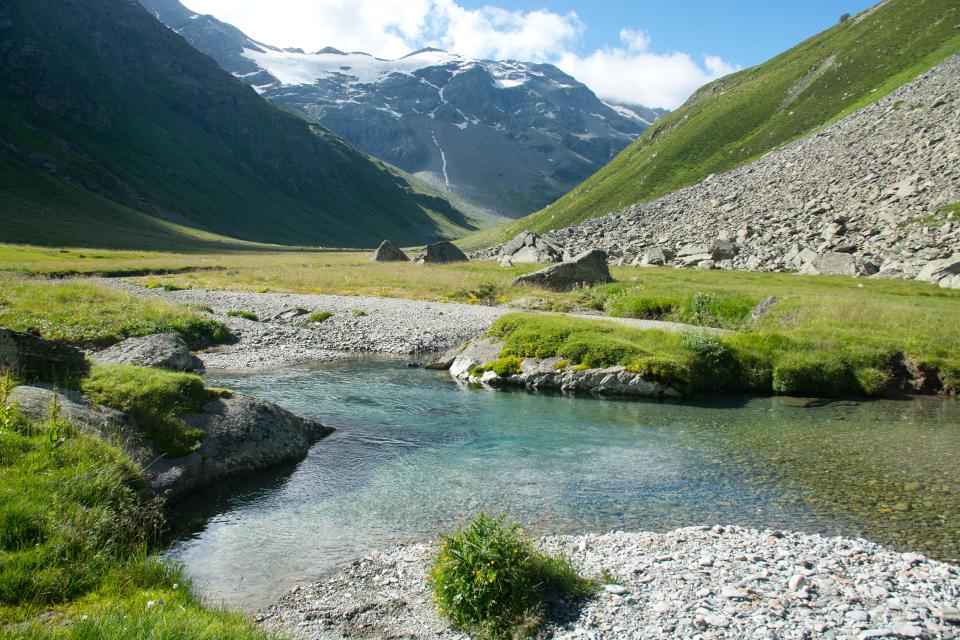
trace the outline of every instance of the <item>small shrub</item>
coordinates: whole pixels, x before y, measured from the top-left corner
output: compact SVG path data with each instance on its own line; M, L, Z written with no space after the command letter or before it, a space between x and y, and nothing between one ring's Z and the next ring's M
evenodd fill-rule
M683 333L681 344L689 353L689 365L692 391L701 392L743 391L742 369L734 351L717 337L700 332Z
M359 309L355 309L352 311L352 315L354 318L365 317L369 315L366 311Z
M680 297L662 296L628 294L610 298L607 303L606 310L611 316L647 319L665 319L681 305Z
M661 357L643 357L626 367L629 371L642 375L644 378L681 389L686 388L690 381L690 372L688 367L681 363Z
M308 317L308 322L317 324L321 323L332 317L335 313L327 311L316 311L318 312L311 313Z
M834 354L821 352L795 352L784 355L774 365L772 377L772 385L774 392L785 395L831 397L850 395L858 395L860 384L853 370L849 364Z
M544 555L520 535L518 527L505 525L503 520L481 513L467 528L449 536L443 536L439 551L428 578L439 614L451 621L455 627L479 636L493 638L514 638L531 636L542 623L544 593L558 593L578 597L592 593L599 585L598 581L581 577L566 558Z
M489 283L484 283L479 285L476 289L459 289L448 292L443 297L449 300L464 302L471 304L494 304L499 302L502 298L502 293L497 285Z
M555 367L556 370L562 370L566 369L569 365L569 361L565 359L561 359L556 362Z
M202 379L194 375L126 365L100 365L93 368L89 377L82 382L82 391L96 402L130 414L145 431L158 451L174 458L186 455L197 448L204 435L203 431L189 426L176 417L183 414L198 411L210 398L210 393L205 387Z
M213 308L207 305L203 304L189 304L188 307L196 311L209 314L213 314L215 313Z
M884 369L876 367L862 367L855 370L855 375L859 387L864 395L871 396L878 396L882 395L888 390L890 382L891 376L890 372Z
M260 321L258 317L255 313L243 310L229 310L226 315L230 317L234 317L243 318L255 322Z
M492 371L502 377L507 377L513 375L517 375L521 373L521 366L523 359L516 356L509 355L476 367L470 373L475 377L481 377L485 372Z
M557 355L579 364L585 364L589 368L600 368L623 364L643 352L636 345L626 340L609 335L583 332L571 335L558 350Z

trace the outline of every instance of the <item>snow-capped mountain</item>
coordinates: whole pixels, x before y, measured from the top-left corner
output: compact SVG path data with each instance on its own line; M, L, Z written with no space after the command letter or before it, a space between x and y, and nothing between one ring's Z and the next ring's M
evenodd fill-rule
M385 60L360 52L345 53L330 47L310 54L298 49L282 49L253 41L233 26L192 12L175 0L141 0L159 19L271 101L297 110L327 127L364 152L395 165L474 206L499 215L517 218L543 207L597 171L664 112L636 106L605 104L586 86L552 65L513 61L478 60L435 49L424 49L395 60Z

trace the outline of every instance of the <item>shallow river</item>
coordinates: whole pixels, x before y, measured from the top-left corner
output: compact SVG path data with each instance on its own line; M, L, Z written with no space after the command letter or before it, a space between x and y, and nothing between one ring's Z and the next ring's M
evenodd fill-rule
M604 400L459 387L446 373L405 368L399 361L370 359L309 369L242 376L210 376L210 384L261 396L337 428L336 433L315 445L304 462L207 490L177 505L174 519L181 523L180 538L171 551L213 601L252 611L298 583L306 582L370 550L413 539L430 538L483 510L505 514L533 533L579 533L618 530L664 530L695 524L731 524L861 536L942 559L960 558L960 401L935 399L897 401L814 403L780 397L691 404Z

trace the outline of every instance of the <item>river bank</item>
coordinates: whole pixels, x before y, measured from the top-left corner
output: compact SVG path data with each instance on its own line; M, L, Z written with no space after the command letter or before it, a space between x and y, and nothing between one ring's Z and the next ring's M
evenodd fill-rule
M613 533L598 535L545 537L539 542L545 551L565 553L585 575L608 572L614 580L597 595L580 602L561 600L548 603L547 638L857 638L960 638L960 568L913 553L897 553L865 540L733 527L703 527L682 528L668 533ZM296 588L256 616L262 626L301 638L329 639L345 637L466 638L448 627L435 612L425 577L435 549L431 544L413 544L364 556L342 571L309 586Z

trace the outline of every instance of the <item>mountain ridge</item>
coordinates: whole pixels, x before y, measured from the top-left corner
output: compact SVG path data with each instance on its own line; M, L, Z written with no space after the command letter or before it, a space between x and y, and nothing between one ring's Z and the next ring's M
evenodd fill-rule
M137 248L173 242L194 247L197 233L218 244L239 240L293 245L374 246L385 236L410 245L449 236L450 227L467 230L478 226L447 204L439 212L422 206L423 195L386 167L357 152L330 131L276 108L160 23L134 0L11 0L0 7L0 77L6 89L0 99L0 161L6 167L0 189L0 241L43 243ZM58 199L48 197L53 188L63 195ZM197 231L180 233L183 226Z
M541 208L602 166L662 115L664 110L610 105L598 98L588 87L552 65L510 60L501 61L477 59L425 46L392 61L362 52L346 53L330 46L310 54L260 43L213 17L196 14L187 19L178 0L141 0L159 19L270 100L305 113L364 152L389 163L469 203L498 216L517 217Z

